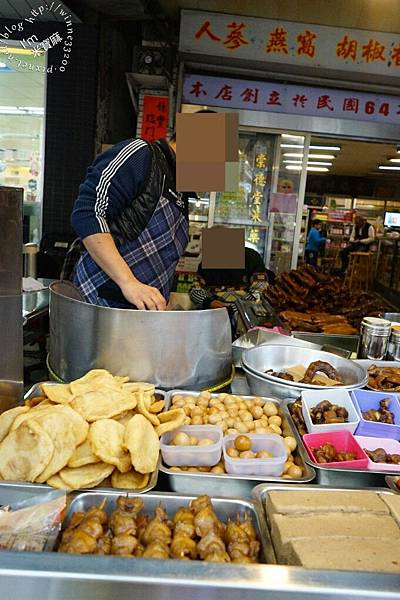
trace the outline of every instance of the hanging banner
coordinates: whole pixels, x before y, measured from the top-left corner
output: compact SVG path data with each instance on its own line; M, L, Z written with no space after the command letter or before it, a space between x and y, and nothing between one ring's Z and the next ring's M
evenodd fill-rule
M279 20L275 20L208 12L184 10L181 13L180 38L180 52L187 53L234 58L256 62L285 64L293 66L322 68L357 73L386 75L398 77L400 72L400 34L325 26Z
M301 85L285 85L277 83L262 82L191 74L185 77L183 88L183 102L189 104L195 104L239 109L300 115L326 117L395 124L400 124L400 96L378 95L347 90L340 90L329 88L320 88Z
M154 141L161 138L165 138L167 134L169 107L169 100L167 96L157 96L145 95L143 98L141 137L146 140L150 141Z

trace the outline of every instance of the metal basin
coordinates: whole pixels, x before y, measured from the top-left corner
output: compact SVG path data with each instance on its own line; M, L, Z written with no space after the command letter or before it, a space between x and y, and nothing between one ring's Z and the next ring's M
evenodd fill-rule
M148 381L165 390L175 388L199 390L211 387L227 379L231 375L232 353L231 327L227 311L223 309L196 311L142 311L101 307L83 302L76 293L75 289L60 282L53 282L50 287L50 337L49 366L59 379L68 382L80 377L90 369L104 368L116 375L128 375L132 381Z
M317 389L321 390L332 389L332 386L321 386L288 381L266 374L265 370L272 369L281 371L293 366L301 364L307 367L312 361L321 360L330 363L338 372L344 384L333 388L352 389L363 387L367 384L368 378L365 368L354 362L330 353L312 349L278 345L263 345L245 351L242 355L242 363L252 394L263 395L268 394L280 398L297 398L306 389Z

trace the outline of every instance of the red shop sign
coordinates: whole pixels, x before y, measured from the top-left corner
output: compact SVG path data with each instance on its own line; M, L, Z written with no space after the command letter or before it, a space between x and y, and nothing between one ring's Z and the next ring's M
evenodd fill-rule
M161 138L165 138L167 133L169 109L169 98L166 96L154 96L146 95L143 99L142 126L141 127L141 137L149 141L153 141Z

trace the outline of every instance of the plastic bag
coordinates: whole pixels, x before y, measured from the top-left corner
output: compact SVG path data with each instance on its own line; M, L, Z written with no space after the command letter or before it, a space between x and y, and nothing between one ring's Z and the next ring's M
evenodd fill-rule
M0 550L29 551L36 552L52 550L54 546L61 528L62 513L66 505L66 491L56 490L48 493L35 496L23 501L14 503L0 510Z

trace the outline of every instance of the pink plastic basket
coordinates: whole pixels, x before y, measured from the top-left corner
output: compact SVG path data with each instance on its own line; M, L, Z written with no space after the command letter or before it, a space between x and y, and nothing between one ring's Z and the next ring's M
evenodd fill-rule
M350 452L355 453L357 458L355 460L349 461L325 463L320 466L327 467L345 469L366 469L368 466L368 457L358 443L352 433L346 430L323 433L314 433L303 435L303 441L310 457L314 463L319 464L316 459L313 451L318 448L328 441L335 447L337 452Z
M370 451L374 451L378 448L383 448L388 454L400 454L400 443L397 441L392 439L371 437L355 436L356 441L360 445L362 449L366 449ZM400 472L400 464L377 463L368 458L368 470L381 471L393 473Z

